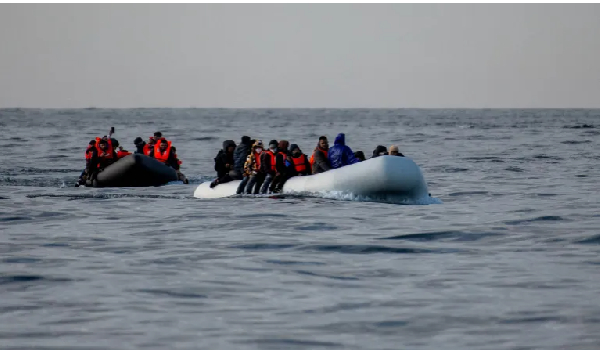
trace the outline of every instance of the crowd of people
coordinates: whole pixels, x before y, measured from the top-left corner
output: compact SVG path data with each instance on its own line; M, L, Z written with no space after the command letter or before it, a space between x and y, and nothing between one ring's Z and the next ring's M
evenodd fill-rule
M98 137L90 141L85 152L86 166L81 175L77 184L79 186L92 183L96 176L107 167L122 158L132 153L123 149L118 140L112 137L113 128L111 132L103 137ZM179 180L188 183L187 179L180 171L180 166L182 162L177 157L176 150L171 141L167 140L163 137L161 132L155 132L146 143L141 137L137 137L134 141L135 149L134 153L149 156L174 169L177 173Z
M224 141L221 149L214 160L217 177L209 186L213 187L235 180L242 180L237 189L237 193L256 194L279 193L288 179L294 176L303 176L321 173L366 160L363 151L354 152L345 144L345 134L339 133L334 141L334 145L330 148L327 136L321 136L316 147L310 157L303 153L297 144L291 144L286 140L271 140L266 149L262 140L253 140L247 136L243 136L238 146L231 140ZM372 158L384 155L404 156L395 145L390 146L389 154L386 147L379 145L373 152Z

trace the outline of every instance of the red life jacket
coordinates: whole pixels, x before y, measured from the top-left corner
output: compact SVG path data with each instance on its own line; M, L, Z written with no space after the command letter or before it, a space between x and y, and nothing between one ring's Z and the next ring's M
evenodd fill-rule
M85 153L85 158L86 160L90 160L91 159L93 155L93 151L92 150L96 147L92 145L88 145L88 146Z
M276 172L276 156L271 150L268 150L267 149L265 157L266 156L271 158L270 170L273 172Z
M256 151L254 156L255 162L255 170L260 170L261 166L261 157L263 152L256 154Z
M163 163L166 163L169 157L171 150L171 141L167 141L167 148L164 153L160 153L160 145L162 142L156 144L154 148L154 158Z
M294 166L295 170L299 173L305 173L307 169L308 162L307 158L305 154L301 154L301 156L296 158L297 157L292 157L292 159Z
M323 153L326 159L328 158L328 150L323 150L319 147L317 147L317 150ZM312 167L314 163L314 151L309 160L309 162L311 166Z

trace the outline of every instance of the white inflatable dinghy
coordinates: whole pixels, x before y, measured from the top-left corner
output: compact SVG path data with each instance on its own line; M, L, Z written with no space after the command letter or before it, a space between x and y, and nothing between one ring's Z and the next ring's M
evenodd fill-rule
M428 197L428 189L420 169L411 158L392 156L381 156L323 173L309 176L298 176L290 178L284 185L282 193L287 194L297 193L306 194L320 194L324 192L337 192L361 196L378 196L382 195L400 197L408 199L417 200ZM210 188L210 182L201 183L194 192L194 197L203 199L216 198L222 198L236 195L237 188L241 180L237 180Z

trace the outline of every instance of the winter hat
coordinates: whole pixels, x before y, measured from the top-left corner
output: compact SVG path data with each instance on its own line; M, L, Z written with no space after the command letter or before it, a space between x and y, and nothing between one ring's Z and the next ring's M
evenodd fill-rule
M251 141L250 137L246 136L242 136L241 140L241 144L251 145Z
M134 143L133 141L134 145L138 145L143 143L144 142L142 138L141 137L137 137L134 141Z
M264 148L263 145L263 141L261 140L256 140L255 144L254 142L254 147L259 147Z
M269 143L269 147L272 145L274 145L276 148L278 144L277 140L271 140Z
M296 149L299 149L299 146L296 144L292 144L290 147L290 152L292 152Z

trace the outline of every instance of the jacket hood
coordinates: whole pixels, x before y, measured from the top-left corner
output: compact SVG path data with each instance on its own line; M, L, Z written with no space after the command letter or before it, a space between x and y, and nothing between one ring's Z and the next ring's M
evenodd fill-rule
M334 145L345 145L345 134L343 133L339 133L336 137L334 143Z
M232 140L225 140L222 145L224 153L225 152L227 152L227 148L230 146L236 147L236 145L234 141Z
M287 151L289 144L289 142L285 140L280 140L278 144L278 149L281 151Z
M247 136L243 136L241 139L241 144L245 144L249 146L251 146L252 145L251 138Z
M296 149L299 149L300 150L298 145L296 144L292 144L290 147L290 152L292 152Z
M379 153L383 153L381 152L387 153L387 148L384 146L380 145L379 144L373 152L373 157L375 157L379 156Z

